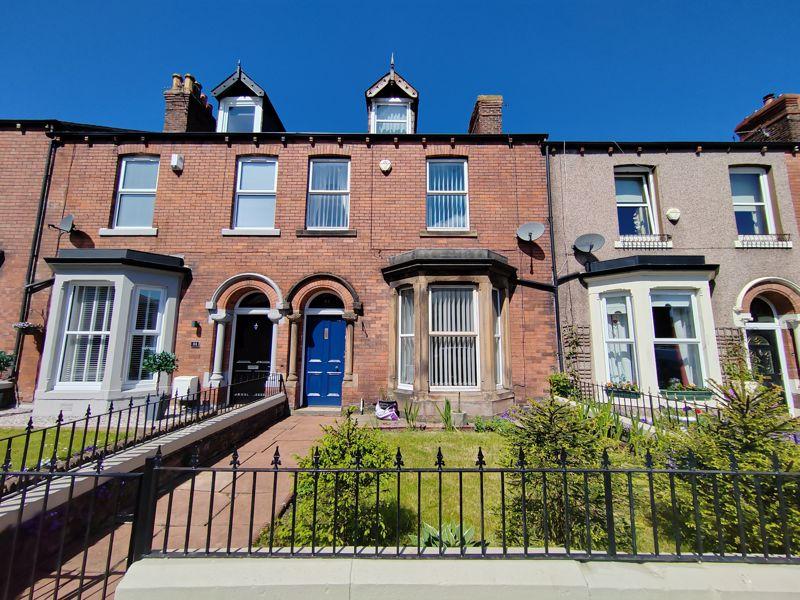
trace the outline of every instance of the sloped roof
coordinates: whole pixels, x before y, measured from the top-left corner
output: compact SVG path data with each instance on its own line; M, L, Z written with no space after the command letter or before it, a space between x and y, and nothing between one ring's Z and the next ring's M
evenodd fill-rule
M365 95L367 102L374 98L389 95L395 96L398 92L403 95L411 99L416 103L419 98L419 93L408 81L395 71L393 61L390 66L390 71L380 78L365 91Z
M218 100L231 96L251 96L262 97L266 96L266 92L251 78L244 72L240 65L237 65L236 71L211 91L212 95Z

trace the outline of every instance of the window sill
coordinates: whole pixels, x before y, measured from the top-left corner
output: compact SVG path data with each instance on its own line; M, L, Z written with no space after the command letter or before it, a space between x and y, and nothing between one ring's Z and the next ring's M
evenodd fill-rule
M424 230L419 233L421 238L445 237L452 238L477 238L478 236L477 231L453 230Z
M226 228L221 230L221 236L240 236L263 237L279 237L282 230L273 228L236 228L230 229Z
M357 230L353 229L331 229L327 230L323 229L318 230L302 229L296 229L296 237L307 237L311 238L330 237L357 237Z
M793 245L792 241L786 235L778 234L773 234L769 235L741 235L734 242L734 247L738 249L791 249Z
M116 237L114 236L143 237L152 237L157 236L158 230L157 228L149 227L130 227L126 228L101 228L98 232L100 236Z
M620 239L614 242L614 248L619 249L654 250L669 249L673 249L673 243L669 235L654 234L656 235L636 235L620 236Z

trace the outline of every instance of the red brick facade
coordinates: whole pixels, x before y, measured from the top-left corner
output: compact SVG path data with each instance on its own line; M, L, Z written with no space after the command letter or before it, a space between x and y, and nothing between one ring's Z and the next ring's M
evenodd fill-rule
M110 135L88 137L65 134L55 156L45 222L57 223L65 213L74 215L77 232L60 238L60 248L125 248L183 256L194 277L180 299L175 346L182 375L201 375L212 370L215 325L209 323L206 303L224 280L241 273L258 273L273 280L285 296L295 283L312 273L329 272L351 283L364 307L354 327L353 380L344 384L344 404L375 400L379 389L387 387L390 289L379 271L391 256L417 248L485 248L506 256L522 277L547 282L552 271L547 243L533 247L534 274L529 274L530 250L519 245L514 231L522 221L547 221L545 166L538 139L512 140L505 136L410 138L371 140L365 135L321 138L260 134L248 137L206 133L201 140L189 134L158 134L143 142L128 133L115 141ZM512 387L518 400L543 395L548 374L557 366L552 294L518 285L509 301ZM237 156L268 155L278 158L276 227L282 231L279 237L223 237L220 230L231 226ZM161 156L153 226L159 230L156 237L100 237L99 230L110 226L120 157L134 153ZM356 237L303 237L310 156L345 156L351 159L350 226ZM426 157L467 157L469 176L470 236L433 238L425 231ZM28 255L11 259L6 245L7 261L0 274L15 280L3 289L5 309L19 309L19 273ZM21 399L30 401L36 376L37 350L31 343L25 349L19 383ZM284 318L278 329L276 371L288 373L289 329ZM347 311L352 300L340 284L320 279L298 291L292 305L298 311L311 286L332 289L343 297ZM240 283L219 301L232 303L248 289L264 289L274 308L278 299L272 289L255 283ZM43 165L47 140L30 143L34 138L11 133L33 155L32 164ZM32 297L31 320L46 315L50 291L45 289ZM54 256L59 249L56 231L48 230L44 233L40 258ZM170 155L183 154L185 161L181 174L170 170ZM19 234L19 242L28 247L31 228L29 224ZM392 161L391 173L385 175L378 166L383 158ZM40 259L39 273L49 274L48 266ZM202 323L198 331L191 325L193 320ZM7 331L2 340L12 340Z

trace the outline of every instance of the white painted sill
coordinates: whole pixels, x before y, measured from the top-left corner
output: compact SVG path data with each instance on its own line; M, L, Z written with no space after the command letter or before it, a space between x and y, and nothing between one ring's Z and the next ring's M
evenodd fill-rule
M791 249L794 243L790 240L778 240L774 235L765 235L763 236L740 236L734 242L734 247L738 249Z
M158 230L157 228L147 227L131 227L127 228L101 228L98 232L100 236L109 237L120 236L139 237L152 237L157 236Z
M673 243L671 239L665 240L659 235L642 235L638 236L621 236L619 240L614 241L614 249L650 249L657 250L673 248Z
M281 230L273 228L226 228L221 230L221 236L243 236L266 237L275 237L280 236Z

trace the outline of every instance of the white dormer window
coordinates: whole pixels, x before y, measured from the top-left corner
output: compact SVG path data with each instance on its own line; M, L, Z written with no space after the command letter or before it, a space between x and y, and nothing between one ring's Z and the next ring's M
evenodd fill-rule
M242 132L260 132L262 121L262 99L257 97L244 96L223 98L220 103L219 117L216 131L233 133Z
M412 132L411 119L411 111L409 102L401 99L382 99L373 102L371 115L370 132L380 134L406 134Z

